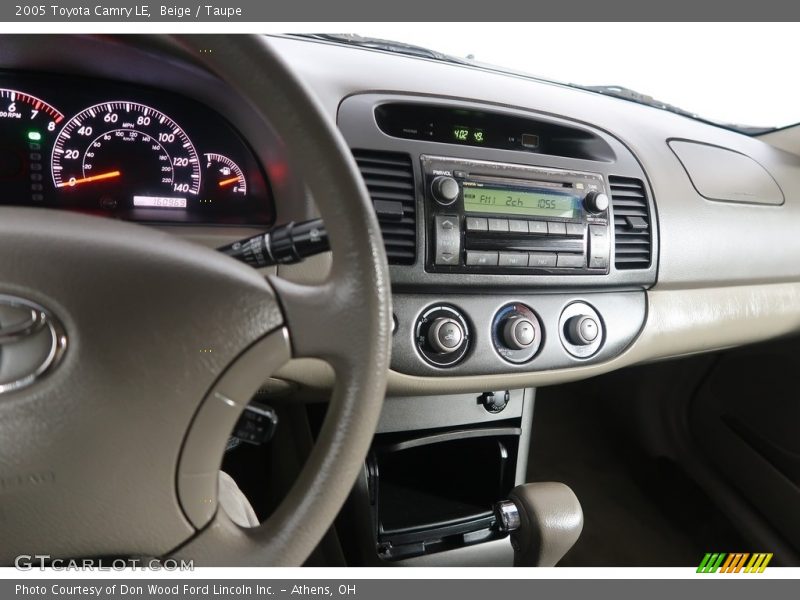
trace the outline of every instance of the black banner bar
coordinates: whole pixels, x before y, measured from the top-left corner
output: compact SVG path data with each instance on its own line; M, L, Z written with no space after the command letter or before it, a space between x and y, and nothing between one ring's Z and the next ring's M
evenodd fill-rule
M436 0L404 0L400 2L380 2L373 0L212 0L164 2L105 0L14 0L0 3L0 22L127 22L136 23L159 22L190 23L217 22L388 22L424 21L447 22L471 21L494 22L515 21L696 21L784 21L800 19L800 3L783 0L762 0L758 2L738 2L674 0L667 2L647 2L640 0L566 0L558 2L507 0ZM681 34L676 30L676 44Z

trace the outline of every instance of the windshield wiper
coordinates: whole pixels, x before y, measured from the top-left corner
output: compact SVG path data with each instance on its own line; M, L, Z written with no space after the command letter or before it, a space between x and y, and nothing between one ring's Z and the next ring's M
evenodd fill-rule
M412 56L437 60L459 64L474 64L470 61L442 53L423 47L390 40L363 36L356 34L291 34L295 37L298 37L344 44Z

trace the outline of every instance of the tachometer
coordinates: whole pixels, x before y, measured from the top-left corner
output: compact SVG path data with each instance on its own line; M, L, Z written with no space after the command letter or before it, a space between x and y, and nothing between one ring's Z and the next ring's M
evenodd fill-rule
M59 111L46 102L34 96L16 90L0 88L0 117L4 123L14 122L24 125L30 126L28 133L32 134L28 139L39 140L44 131L53 132L58 124L62 121L64 115Z
M94 105L85 109L69 120L59 132L54 144L51 162L53 182L58 189L68 194L86 194L99 199L106 206L152 207L161 208L186 208L190 198L199 195L201 183L201 166L194 144L182 128L169 117L158 110L140 103L128 101L113 101Z
M14 89L0 88L0 182L3 186L4 198L0 199L0 203L13 199L19 200L27 198L36 203L43 202L43 180L43 148L55 134L56 127L63 120L64 115L48 103L32 95Z

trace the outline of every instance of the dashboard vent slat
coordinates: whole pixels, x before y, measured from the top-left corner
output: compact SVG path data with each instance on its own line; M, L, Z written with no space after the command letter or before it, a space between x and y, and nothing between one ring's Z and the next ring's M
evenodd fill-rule
M355 149L353 154L376 210L383 238L389 264L413 264L416 258L416 207L414 173L410 155L402 153Z
M614 225L615 267L619 270L644 269L649 268L652 260L652 222L645 188L641 180L627 177L609 176L610 192Z

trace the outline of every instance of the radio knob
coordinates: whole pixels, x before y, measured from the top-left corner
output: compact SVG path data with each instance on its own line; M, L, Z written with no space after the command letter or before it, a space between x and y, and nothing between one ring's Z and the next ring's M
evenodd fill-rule
M432 180L431 189L433 197L437 202L443 205L449 205L457 200L459 193L459 186L457 182L453 177L445 176L437 176Z
M503 327L502 334L503 341L507 347L516 350L521 350L530 347L534 342L536 337L534 324L528 319L518 314L507 319Z
M589 191L584 198L584 203L586 207L590 212L597 213L603 212L609 208L609 199L606 194L595 191Z
M441 317L434 320L429 329L427 338L432 349L439 354L448 354L459 350L463 344L465 339L465 333L460 323L454 319L445 317Z
M569 342L577 346L585 346L593 343L598 337L600 333L600 328L598 323L593 317L585 315L578 315L568 319L565 325L565 333Z

